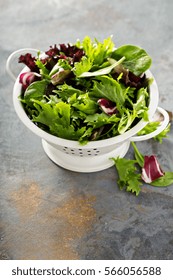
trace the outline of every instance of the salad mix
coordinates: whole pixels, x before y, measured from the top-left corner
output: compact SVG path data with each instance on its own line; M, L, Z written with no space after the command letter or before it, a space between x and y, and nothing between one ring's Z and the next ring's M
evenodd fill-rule
M78 39L75 44L62 44L51 46L49 50L42 55L38 51L38 56L34 57L29 53L20 56L19 63L24 63L30 70L22 73L19 78L19 81L22 85L22 92L20 95L20 99L29 118L40 128L53 135L66 139L79 141L81 144L85 144L89 141L105 139L122 134L134 126L140 119L148 121L149 86L153 79L147 78L145 72L150 68L151 62L151 58L144 50L139 47L131 45L125 45L115 49L115 45L110 37L101 42L97 40L92 41L90 37L86 36L81 43ZM173 172L163 171L155 155L142 155L139 151L136 145L132 142L132 146L134 149L135 159L117 158L112 158L116 167L119 178L117 183L120 189L124 189L137 195L140 193L143 182L153 186L162 187L171 185L173 182ZM155 130L160 125L160 120L148 123L137 135L141 135L149 133ZM170 123L167 128L154 138L161 143L164 138L170 130Z
M151 64L151 58L144 50L137 46L129 45L125 45L115 49L115 46L110 36L101 43L96 39L92 41L90 37L86 36L81 43L78 39L75 44L61 44L52 46L43 56L39 51L37 57L34 57L29 53L20 56L19 63L23 63L29 67L29 72L22 73L19 80L22 85L22 91L20 99L29 118L40 128L53 135L66 139L79 141L81 144L85 144L89 141L105 139L124 133L135 125L140 119L148 120L149 86L152 80L147 78L145 73Z

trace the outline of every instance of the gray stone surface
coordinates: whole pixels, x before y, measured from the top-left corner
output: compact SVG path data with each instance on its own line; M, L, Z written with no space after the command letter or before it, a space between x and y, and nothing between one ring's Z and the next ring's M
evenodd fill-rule
M13 83L5 72L5 64L10 53L20 48L29 47L47 50L51 44L74 42L78 38L82 39L86 35L102 40L112 34L117 46L124 44L133 44L142 46L150 54L153 59L152 71L158 83L160 94L160 100L159 105L168 110L172 111L173 97L172 93L173 83L172 75L173 63L173 19L172 15L173 7L173 0L143 0L139 1L135 0L108 1L104 0L82 0L78 1L70 0L63 1L57 0L40 1L0 0L0 100L0 138L1 171L0 186L0 259L126 259L173 259L173 186L166 188L155 188L144 184L138 197L117 189L117 175L114 166L105 171L89 174L84 174L68 171L57 166L48 159L42 148L40 139L26 128L19 120L14 110L12 102L12 95ZM164 170L173 170L173 145L172 129L169 138L164 140L162 145L151 140L139 143L138 146L143 153L156 153ZM16 62L13 70L17 73L21 70ZM132 157L131 148L126 157Z

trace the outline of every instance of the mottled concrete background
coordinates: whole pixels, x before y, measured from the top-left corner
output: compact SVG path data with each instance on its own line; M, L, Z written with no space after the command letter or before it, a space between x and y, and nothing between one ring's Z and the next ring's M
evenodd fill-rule
M108 0L67 0L63 1L57 0L40 1L0 0L0 110L1 114L0 123L1 160L0 197L0 259L147 259L173 259L173 186L166 188L156 188L144 185L138 198L117 188L117 173L113 167L105 171L91 174L81 174L65 170L57 166L49 160L43 151L40 139L27 129L19 120L12 105L12 93L13 83L5 72L5 66L6 60L10 53L20 48L29 47L46 50L54 43L63 43L74 42L78 38L82 39L86 35L102 40L112 34L117 46L124 44L133 44L142 46L153 58L152 70L158 83L160 94L160 105L166 109L172 111L173 95L173 15L173 0L124 0L118 1ZM173 143L171 130L170 137L161 145L150 140L137 145L143 153L156 153L164 170L173 170ZM17 74L20 69L16 62L14 69ZM131 149L126 157L131 156Z

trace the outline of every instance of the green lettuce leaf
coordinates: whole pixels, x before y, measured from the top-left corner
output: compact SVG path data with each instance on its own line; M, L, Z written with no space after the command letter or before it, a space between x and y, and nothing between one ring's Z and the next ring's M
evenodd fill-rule
M112 52L114 48L114 44L111 37L109 37L102 42L100 42L97 40L92 41L90 37L88 36L86 36L82 42L81 44L78 40L76 44L78 48L83 48L84 51L86 56L92 61L93 65L101 65L107 57L109 57Z
M138 118L142 118L146 121L148 121L148 113L147 115L148 108L146 102L147 104L148 94L148 93L146 89L142 88L138 90L137 95L137 99L136 103L133 104L133 109L135 112Z
M74 129L76 128L71 124L70 114L71 110L71 106L61 101L53 106L51 104L45 103L42 102L37 100L33 100L35 108L36 108L38 112L38 116L33 116L33 121L39 123L46 125L49 129L52 134L65 139L77 140L82 136L86 129L86 127L82 127L78 129Z
M159 121L154 121L156 122L151 122L146 125L143 129L138 132L139 137L141 135L145 135L150 133L154 131L159 127L160 123ZM170 131L171 124L169 123L167 127L160 133L156 136L152 138L158 141L158 142L162 143L163 139L164 138L168 137L168 134Z
M135 111L129 110L130 109L125 109L123 114L121 118L118 126L118 130L119 134L122 134L129 129L136 117L136 115Z
M91 115L86 116L86 118L84 122L93 127L94 129L97 128L101 127L108 124L114 124L118 123L119 119L116 115L111 115L111 116L106 114L102 112L103 113L98 113Z
M105 98L111 101L116 103L117 108L120 113L123 114L124 110L123 111L123 107L125 100L125 91L122 89L121 84L114 79L110 77L106 76L102 76L97 78L98 81L94 80L94 86L91 92L90 91L90 96L100 98Z
M90 58L90 57L83 56L80 62L76 62L74 65L74 69L73 70L74 74L78 77L78 76L80 77L83 73L87 72L92 68L93 62Z
M50 80L49 74L49 70L46 68L46 64L43 64L41 60L39 59L37 59L35 63L38 67L40 71L40 73L42 76L43 77L48 80Z
M98 109L98 104L90 98L89 99L88 93L82 94L77 97L76 93L70 98L69 98L68 102L71 103L71 106L74 107L80 111L81 111L88 115L92 115L96 113Z
M84 92L78 89L73 87L74 86L68 85L65 83L62 85L58 85L56 90L53 90L53 92L57 94L63 101L68 101L68 100L72 95L76 94L78 96L84 93Z
M137 95L137 99L135 104L131 103L132 105L132 109L124 109L124 112L120 120L118 128L118 132L121 134L122 134L129 129L136 118L142 119L140 118L142 118L146 121L148 121L148 108L146 105L146 101L148 97L148 92L143 88L142 88L138 90Z

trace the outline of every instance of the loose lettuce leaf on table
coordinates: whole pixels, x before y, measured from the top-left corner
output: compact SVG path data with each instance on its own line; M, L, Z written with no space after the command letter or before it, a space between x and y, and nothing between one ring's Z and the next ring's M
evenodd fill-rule
M141 179L141 175L137 173L136 174L136 169L135 165L136 161L135 160L131 160L124 158L112 158L112 161L113 159L115 165L118 172L119 179L118 180L118 185L120 189L121 190L125 188L126 191L131 192L136 194L137 197L140 192L141 188L140 187L142 184Z

